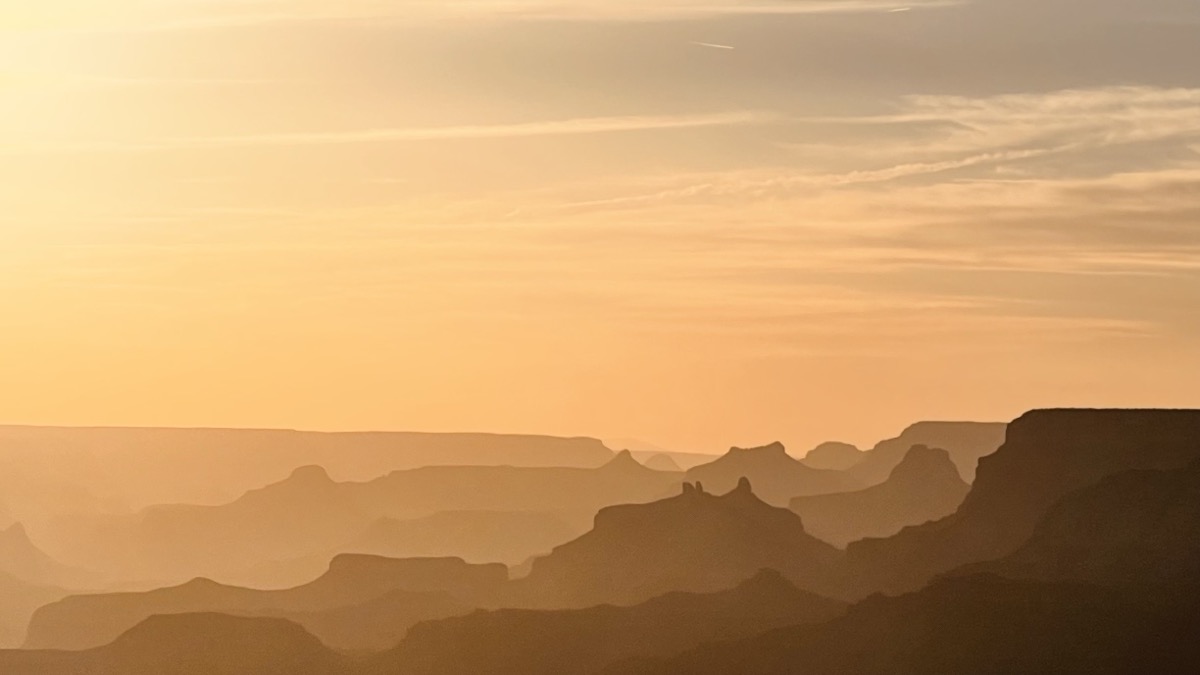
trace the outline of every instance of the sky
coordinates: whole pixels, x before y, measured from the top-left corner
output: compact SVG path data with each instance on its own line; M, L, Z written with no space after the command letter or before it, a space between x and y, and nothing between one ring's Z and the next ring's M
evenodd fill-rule
M934 2L854 0L45 0L0 6L0 410L11 423L522 432L633 438L677 450L707 451L782 440L798 454L825 439L870 444L922 419L1008 420L1028 409L1049 406L1200 407L1200 5L1192 0L977 0Z

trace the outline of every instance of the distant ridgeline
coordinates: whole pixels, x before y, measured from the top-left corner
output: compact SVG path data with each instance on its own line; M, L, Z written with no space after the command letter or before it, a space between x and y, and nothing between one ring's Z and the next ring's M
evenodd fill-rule
M813 457L796 461L779 445L739 450L685 473L648 468L624 453L592 468L446 467L397 471L371 481L337 481L313 467L221 506L161 507L137 514L82 520L74 557L56 560L70 546L48 546L21 527L0 538L9 566L39 580L0 575L0 593L21 601L0 612L0 625L29 649L0 652L0 674L337 675L652 673L1200 673L1200 411L1047 410L1031 412L1008 425L922 423L868 451L829 443ZM89 547L97 554L117 541L166 572L187 567L234 570L257 558L263 579L315 578L262 591L201 578L174 585L134 583L121 592L68 593L69 582L88 584L78 566ZM461 547L484 541L469 563L459 556L348 555L350 546L433 547L439 530ZM506 548L509 565L488 564L487 551L501 549L505 532L526 543ZM287 559L309 542L310 553Z
M520 435L386 432L372 433L324 433L277 430L17 427L0 425L0 494L29 498L27 486L48 487L58 494L43 496L42 501L57 498L45 507L65 506L70 510L137 510L157 503L225 503L247 490L278 480L299 466L320 465L340 480L366 481L397 470L431 466L490 466L599 467L615 455L597 439ZM11 512L17 508L17 499L0 500Z

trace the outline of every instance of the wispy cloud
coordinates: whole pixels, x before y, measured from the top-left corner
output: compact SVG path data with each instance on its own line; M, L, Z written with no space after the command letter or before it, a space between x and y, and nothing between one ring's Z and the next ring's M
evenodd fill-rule
M637 21L683 20L742 15L788 15L889 12L939 8L962 4L962 0L810 0L800 2L780 2L776 0L364 0L295 0L285 3L274 0L243 0L236 2L215 0L211 2L183 4L170 11L155 7L153 12L128 10L121 14L122 24L109 23L107 27L123 30L171 30L310 21L415 20L454 18L487 18L511 20L586 20Z
M692 129L714 127L766 124L782 119L777 114L758 111L739 111L722 113L661 116L624 116L581 118L505 124L370 129L320 132L282 133L236 136L184 137L115 142L98 142L62 145L25 146L10 145L0 150L8 153L141 152L282 146L310 146L483 139L523 138Z
M1200 135L1200 88L1107 87L1091 89L1075 89L1039 94L1018 94L987 97L939 96L910 96L899 101L897 112L883 115L805 118L802 123L838 126L893 126L897 132L871 142L872 156L928 156L941 153L977 153L1026 148L1048 150L1057 147L1098 147ZM913 141L910 130L917 125L936 125L938 134ZM824 149L844 154L844 144L807 144L802 147L807 151Z
M792 145L809 165L830 162L853 167L842 171L766 169L680 177L679 184L640 194L627 194L570 203L569 208L633 208L676 201L721 200L737 196L753 198L783 198L824 189L879 185L901 180L925 178L928 183L962 180L964 170L990 168L989 177L1001 182L996 169L1063 158L1063 162L1050 165L1057 179L1072 180L1080 157L1119 153L1124 171L1140 162L1161 160L1161 150L1139 153L1133 147L1161 142L1180 149L1189 149L1200 136L1200 89L1163 89L1143 87L1119 87L978 98L947 96L911 96L899 101L897 112L886 115L791 118L793 132L803 136L807 125L820 125L822 135L837 135L837 126L851 129L835 141L810 141ZM863 125L894 125L893 131L864 143L852 130ZM914 142L910 125L932 125L935 131Z

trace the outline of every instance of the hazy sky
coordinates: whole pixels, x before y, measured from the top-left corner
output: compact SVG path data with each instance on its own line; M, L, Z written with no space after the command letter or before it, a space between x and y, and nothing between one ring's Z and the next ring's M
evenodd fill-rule
M1200 406L1200 4L1192 0L985 0L926 3L838 0L45 0L0 4L0 411L9 422L511 431L636 437L677 449L709 450L781 439L800 451L825 438L870 443L918 419L1006 419L1037 406Z

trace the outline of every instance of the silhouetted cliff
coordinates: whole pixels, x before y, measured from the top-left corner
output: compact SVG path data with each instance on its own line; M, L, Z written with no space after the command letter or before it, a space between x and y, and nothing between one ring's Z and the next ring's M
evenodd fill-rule
M636 461L629 452L623 451L600 468L431 467L393 473L355 488L359 503L373 513L402 517L407 514L452 511L532 511L595 512L606 506L629 503L641 503L660 498L677 487L681 476L647 468Z
M356 672L353 663L334 653L298 625L281 619L236 617L217 614L181 614L149 618L123 634L111 644L88 651L59 653L42 651L22 652L0 652L0 671L8 675L341 675Z
M523 435L391 432L323 433L277 430L127 428L79 428L0 426L0 473L11 459L29 470L27 478L45 476L91 486L101 495L113 498L134 509L161 503L220 503L274 480L300 465L325 466L339 481L366 480L397 470L439 465L490 465L495 466L598 467L615 454L596 439Z
M746 449L733 447L727 454L712 462L689 470L685 480L704 484L708 489L721 493L733 490L742 478L747 478L754 484L756 492L767 503L785 507L793 497L841 492L864 486L844 472L814 469L787 454L785 447L780 442L763 447Z
M329 647L343 652L379 652L392 648L403 639L412 626L427 621L465 615L477 608L445 591L428 592L392 591L380 597L358 604L317 611L297 611L265 610L262 614L289 620L299 624Z
M708 592L728 588L766 568L778 570L795 583L804 583L806 588L816 588L839 556L837 549L808 535L796 514L766 504L755 495L748 480L742 479L736 488L722 497L706 493L702 486L686 484L678 496L650 504L607 507L596 516L594 529L580 538L556 548L549 556L535 560L529 577L513 583L516 601L542 607L576 607L602 603L633 604L670 591Z
M855 446L850 444L838 442L826 442L811 450L801 459L802 463L814 469L841 471L849 469L865 459L865 453Z
M33 614L39 607L56 601L66 596L68 592L58 588L34 585L0 571L0 649L18 648L25 640L27 627Z
M501 610L421 624L393 651L378 658L370 673L406 674L471 675L486 673L493 675L564 675L594 673L608 665L635 656L670 656L705 642L751 636L778 627L822 623L846 611L843 604L797 590L776 571L763 571L735 588L711 594L671 593L631 607L598 606L585 609L551 611Z
M445 512L557 512L572 523L572 535L600 509L613 504L648 502L671 493L679 484L680 474L661 472L642 466L627 453L619 453L601 467L591 469L542 467L430 467L393 473L366 483L338 483L319 467L303 467L284 480L250 492L231 503L218 506L173 505L153 507L132 517L63 521L57 535L70 560L86 560L112 573L134 578L180 580L197 576L242 580L248 571L268 563L299 560L352 548L380 518L411 520ZM483 537L474 541L472 553L491 562L544 553L548 549L538 540L535 548L521 552L521 534L515 530L513 536L492 551ZM418 538L417 525L408 532ZM463 527L473 527L467 518Z
M979 576L940 582L914 594L894 598L877 595L853 607L846 616L820 626L783 628L751 639L705 645L673 659L625 663L606 671L607 675L783 675L793 673L884 674L1011 673L1194 673L1200 665L1200 644L1195 639L1200 620L1195 602L1169 606L1141 603L1137 599L1085 585L1031 583Z
M892 536L907 526L921 524L949 516L960 506L971 487L960 476L957 469L944 450L915 446L884 483L855 492L795 498L789 507L800 516L807 531L818 538L840 547L863 538Z
M207 579L198 579L183 585L139 593L118 593L72 596L39 609L31 622L26 647L33 649L88 649L106 644L125 631L154 615L205 612L217 612L263 616L284 616L297 612L317 612L348 607L368 602L396 591L445 592L463 604L475 606L496 595L507 579L507 568L502 565L470 565L457 559L419 559L397 560L368 556L344 555L334 559L326 573L311 583L287 590L265 591L221 585Z
M1001 423L954 422L919 422L905 429L898 437L882 441L873 448L865 452L863 460L847 471L863 486L875 485L887 479L891 472L903 459L911 448L917 445L940 448L947 451L964 479L969 483L974 482L979 460L995 452L1004 442L1007 424Z
M490 562L518 564L533 555L547 553L555 547L586 532L586 526L572 524L580 518L569 519L552 512L520 511L495 512L481 511L440 512L424 518L409 520L383 519L377 522L360 538L341 548L348 552L397 557L453 556L477 563Z
M473 563L498 562L514 566L522 564L534 556L547 553L556 546L579 536L589 529L594 513L533 512L529 511L495 512L463 511L439 513L409 520L381 518L353 538L324 553L294 559L259 563L241 571L223 573L222 580L240 585L276 588L299 584L315 577L328 567L330 560L342 553L374 555L391 558L454 557Z
M1011 578L1050 581L1087 582L1111 587L1136 589L1148 593L1163 592L1190 595L1200 592L1200 460L1185 468L1171 471L1137 470L1112 475L1097 484L1069 494L1054 505L1040 521L1029 541L1014 553L996 561L980 563L958 570L953 574L988 572Z
M1009 425L1007 440L1000 450L980 461L977 480L957 513L940 521L906 529L892 538L854 542L848 547L843 587L848 597L865 595L877 590L901 592L917 589L934 576L966 564L996 559L1015 552L1032 534L1039 520L1055 502L1072 492L1094 484L1110 475L1132 469L1179 469L1200 456L1200 411L1049 410L1030 412Z

